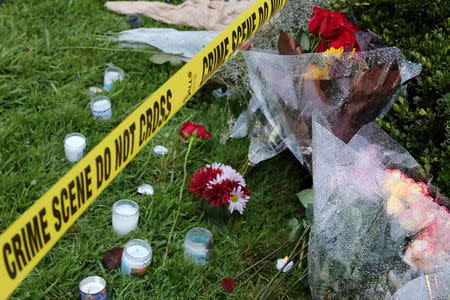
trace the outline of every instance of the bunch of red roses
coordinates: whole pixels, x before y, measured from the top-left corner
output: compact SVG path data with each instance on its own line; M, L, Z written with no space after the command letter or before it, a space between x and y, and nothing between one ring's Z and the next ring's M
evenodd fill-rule
M355 32L361 32L361 30L354 25L348 22L348 21L344 15L335 11L328 11L318 7L313 7L312 14L308 26L308 31L315 35L320 35L321 39L317 48L317 52L323 52L332 47L336 49L343 47L346 51L348 48L351 52L353 48L357 51L361 51L355 37Z
M189 187L190 192L197 197L201 195L204 196L208 204L219 206L223 203L227 205L231 214L235 210L239 211L242 214L247 202L249 199L249 192L246 186L245 180L242 175L229 166L216 162L211 165L207 165L201 168L195 173L193 173Z

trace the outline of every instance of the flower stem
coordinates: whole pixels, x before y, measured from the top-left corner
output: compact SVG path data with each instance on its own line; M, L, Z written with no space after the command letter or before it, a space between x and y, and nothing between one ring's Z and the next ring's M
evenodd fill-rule
M289 256L289 260L284 263L284 264L272 279L266 285L260 292L255 299L258 299L260 296L262 300L263 299L265 298L268 291L271 286L276 278L281 273L288 263L293 260L295 256L296 256L302 252L306 247L306 246L302 248L297 254L296 251L308 231L312 224L308 224L305 228L303 233L298 240L294 248L291 252ZM294 253L296 253L294 256L293 257ZM285 273L290 273L288 272L287 272ZM283 278L285 277L284 275Z
M181 207L181 201L186 180L187 176L187 172L186 168L187 164L187 160L190 152L191 147L195 138L196 137L191 137L189 143L187 151L185 156L183 168L183 179L179 194L177 212L173 223L169 234L167 243L164 256L163 259L163 265L162 265L164 268L167 258L170 244L173 233L180 213Z
M235 280L249 270L253 268L265 260L270 258L275 255L281 251L288 245L289 241L285 241L280 247L276 249L266 256L243 271L238 274L238 275L234 277Z
M284 273L280 279L276 282L272 288L272 289L267 288L264 295L262 299L265 299L269 297L272 292L276 290L276 289L283 280L294 268L298 266L305 260L306 256L304 256L300 258L298 262L295 263L291 269ZM306 245L302 247L302 249L295 254L293 255L292 259L296 258L299 255L303 254L308 244L306 244Z

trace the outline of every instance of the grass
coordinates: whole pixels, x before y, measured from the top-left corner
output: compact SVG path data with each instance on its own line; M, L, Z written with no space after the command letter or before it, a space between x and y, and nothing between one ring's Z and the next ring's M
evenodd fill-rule
M225 140L231 119L235 118L241 109L236 102L212 100L207 88L195 95L149 143L96 200L13 293L10 299L79 299L78 283L86 276L99 275L106 280L109 299L253 299L275 273L274 262L269 264L247 282L252 272L244 274L239 280L237 289L231 294L222 293L220 282L224 277L234 276L278 247L289 237L288 220L293 217L301 218L304 212L294 193L311 185L311 178L290 153L286 153L248 169L245 175L252 196L243 215L217 215L203 203L185 190L180 215L170 248L168 264L161 268L166 241L177 209L177 199L183 175L183 162L187 144L179 137L178 130L186 120L204 124L214 137L209 141L194 147L187 165L188 173L193 172L206 163L223 162L238 169L246 164L248 140ZM116 44L97 38L107 32L117 32L128 28L122 16L110 13L103 6L103 1L90 0L80 1L6 1L0 8L0 232L2 232L73 166L64 158L63 139L69 132L82 132L88 139L88 152L142 101L178 70L168 64L156 65L149 63L149 53L108 51L95 49L60 49L80 46L115 48ZM106 271L101 264L102 255L113 246L122 246L133 237L147 239L154 247L152 267L144 277L123 277L118 270ZM113 118L105 122L95 122L91 116L87 87L101 86L105 67L109 61L125 70L125 81L116 84L108 94L113 104ZM210 228L215 241L212 259L206 267L198 267L183 259L183 242L186 231L195 226ZM139 203L141 209L138 230L118 238L111 229L111 207L114 202L127 197ZM270 296L276 300L287 292L287 299L309 299L309 289L302 283L293 285L305 269L295 269ZM145 182L154 186L156 192L151 196L137 195L136 188ZM169 154L161 158L155 157L151 150L157 143L169 147ZM169 27L145 17L142 27ZM294 246L290 244L279 257L287 255Z

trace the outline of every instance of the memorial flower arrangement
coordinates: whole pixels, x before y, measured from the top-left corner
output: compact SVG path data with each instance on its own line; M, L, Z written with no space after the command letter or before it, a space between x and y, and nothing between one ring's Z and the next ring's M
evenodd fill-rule
M188 145L184 160L183 169L183 178L181 186L177 203L177 208L176 215L169 233L168 240L165 251L163 259L163 267L166 263L172 236L180 214L181 210L181 203L184 189L187 177L187 163L190 151L194 143L201 141L207 141L212 137L211 133L207 131L203 125L193 123L188 120L182 126L179 130L180 135L182 139L186 141Z
M416 182L407 176L399 170L388 170L386 179L383 185L383 190L387 197L386 206L386 212L400 225L401 229L409 233L416 234L416 236L408 246L404 254L403 261L416 271L420 270L427 273L433 272L450 262L450 215L447 208L436 203L432 197L428 194L428 190L426 184L422 182Z
M405 150L374 123L368 124L359 131L350 143L346 144L336 137L328 126L314 120L313 129L313 142L314 164L313 169L314 191L314 223L310 240L308 264L313 297L317 299L338 298L389 298L407 283L423 275L440 272L446 269L450 263L450 215L447 207L435 196L430 194L428 185L417 179L422 177L417 163Z
M242 214L248 200L250 199L245 180L241 174L240 174L230 166L215 162L211 165L207 165L200 168L197 172L192 174L192 178L190 178L189 191L197 197L203 196L208 204L215 206L227 205L231 214L235 210Z
M270 151L249 152L250 162L255 163L276 155L281 143L292 151L302 164L311 170L312 160L311 144L312 138L312 115L317 112L326 117L331 126L332 132L345 143L349 142L359 129L378 118L382 117L390 108L395 100L405 88L405 82L420 73L421 66L406 61L400 50L395 47L387 47L382 39L371 31L364 32L355 25L350 23L343 14L314 7L308 25L308 33L300 29L292 36L280 30L277 46L278 54L254 48L243 53L248 68L253 100L261 109L262 117L255 114L250 120L261 119L260 124L270 123L272 130L268 127L267 132L276 132L278 141L277 145L271 144L268 136L254 130L250 134L251 141Z

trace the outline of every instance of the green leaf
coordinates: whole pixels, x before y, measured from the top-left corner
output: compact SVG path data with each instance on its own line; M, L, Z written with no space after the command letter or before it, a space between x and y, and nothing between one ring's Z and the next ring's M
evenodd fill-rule
M170 61L170 60L173 55L162 53L158 54L155 54L150 57L150 61L156 64L163 64Z
M314 211L313 204L311 203L309 203L306 209L306 211L305 215L307 220L309 221L313 221L314 217Z
M288 226L291 228L295 228L299 223L297 219L295 218L293 218L289 220Z
M296 241L297 240L299 236L300 228L301 227L299 223L298 225L294 227L291 231L289 235L289 241L292 242Z
M301 41L302 36L305 34L307 34L304 30L300 28L295 34L295 39L298 41L296 42ZM302 50L303 52L303 47L301 44Z
M311 45L310 40L308 34L304 33L301 35L300 44L303 52L305 52L309 51Z
M169 61L170 60L170 56L168 54L164 54L162 53L160 54L155 54L150 57L150 61L156 64L162 64Z
M304 207L307 208L309 204L313 204L313 190L311 189L304 189L296 194L298 198Z
M182 60L180 56L176 55L174 55L170 57L169 61L171 65L176 66L182 64Z
M175 54L162 53L158 53L156 54L155 54L150 57L150 61L156 64L163 64L167 62L174 66L182 64L182 61L180 56Z

